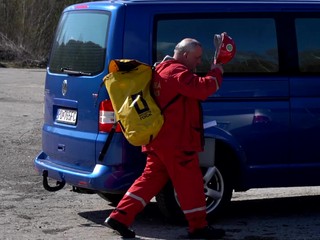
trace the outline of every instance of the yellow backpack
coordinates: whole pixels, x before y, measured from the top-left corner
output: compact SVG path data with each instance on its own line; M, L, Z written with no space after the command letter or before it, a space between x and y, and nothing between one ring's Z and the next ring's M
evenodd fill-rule
M134 146L139 146L148 144L150 141L156 137L162 126L164 121L161 111L151 95L150 90L150 85L152 77L152 66L132 59L116 59L109 62L109 74L105 76L103 80L106 87L115 112L116 120L120 125L123 133L127 140Z

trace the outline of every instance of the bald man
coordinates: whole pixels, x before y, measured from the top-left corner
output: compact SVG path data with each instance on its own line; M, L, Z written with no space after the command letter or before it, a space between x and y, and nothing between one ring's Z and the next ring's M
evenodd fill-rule
M200 103L218 90L221 85L223 70L222 66L212 64L211 69L204 78L199 76L192 71L201 63L202 53L201 43L194 39L187 38L176 44L173 57L166 56L161 63L156 65L152 83L155 99L161 109L168 105L163 113L165 121L158 135L147 145L142 147L142 151L147 154L147 162L143 173L128 190L117 206L106 220L105 224L115 230L124 238L135 238L135 232L129 228L132 224L136 216L165 185L170 179L177 194L180 206L188 222L188 234L189 238L221 239L225 234L223 229L215 229L208 225L206 218L206 204L203 183L203 177L199 165L198 153L203 150L204 143L202 113Z

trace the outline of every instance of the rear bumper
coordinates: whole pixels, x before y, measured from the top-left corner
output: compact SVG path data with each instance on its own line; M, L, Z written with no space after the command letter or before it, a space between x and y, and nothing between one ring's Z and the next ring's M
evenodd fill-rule
M48 178L50 178L58 181L65 182L70 185L93 190L106 192L113 193L122 193L126 191L130 186L134 180L137 176L132 172L125 171L123 167L108 166L100 164L96 164L91 172L85 171L80 170L61 165L49 159L47 155L43 151L34 159L34 164L35 168L39 175L43 175L44 170L48 172Z

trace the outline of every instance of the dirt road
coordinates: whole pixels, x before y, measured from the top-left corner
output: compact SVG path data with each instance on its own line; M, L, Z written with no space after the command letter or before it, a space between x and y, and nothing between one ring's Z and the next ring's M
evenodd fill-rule
M109 214L112 208L108 203L96 195L87 195L71 192L71 187L67 186L59 192L51 193L43 189L41 177L37 175L33 167L33 160L41 148L41 132L43 105L43 90L45 71L41 69L10 69L0 68L0 173L1 177L0 186L0 239L12 239L17 240L32 239L90 239L94 240L107 239L122 239L101 224ZM222 218L216 220L213 224L226 230L227 234L225 239L232 240L303 240L320 239L320 187L300 188L252 190L245 193L235 194L228 213ZM137 239L181 239L186 238L186 226L177 225L167 223L158 211L156 203L152 201L138 217L133 226L137 234Z

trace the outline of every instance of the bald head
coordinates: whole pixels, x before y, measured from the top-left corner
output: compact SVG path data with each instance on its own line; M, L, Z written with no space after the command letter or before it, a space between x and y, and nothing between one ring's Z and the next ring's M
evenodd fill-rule
M202 51L202 47L200 42L195 39L190 38L186 38L177 44L174 50L174 55L173 57L178 61L183 64L190 70L194 70L198 64L199 65L201 63Z
M202 47L200 42L195 39L190 38L186 38L184 39L176 45L175 50L174 48L174 53L180 54L185 52L189 52L193 50L197 47Z

